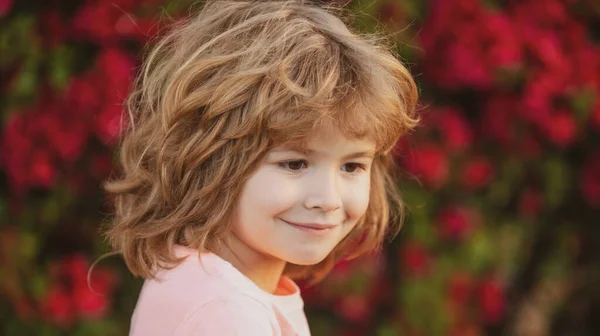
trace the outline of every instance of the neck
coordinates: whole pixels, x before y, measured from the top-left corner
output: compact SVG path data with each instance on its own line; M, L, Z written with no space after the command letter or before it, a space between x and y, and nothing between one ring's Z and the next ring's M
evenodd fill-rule
M232 264L238 270L263 290L274 295L287 262L259 252L249 246L236 237L235 234L231 234L220 246L213 251L218 256Z

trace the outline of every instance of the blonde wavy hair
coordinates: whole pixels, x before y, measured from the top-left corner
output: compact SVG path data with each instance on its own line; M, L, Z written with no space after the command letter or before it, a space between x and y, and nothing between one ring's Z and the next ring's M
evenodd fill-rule
M201 252L210 251L229 231L233 210L246 180L255 172L271 148L282 145L303 145L314 133L334 127L350 139L370 139L376 144L377 154L372 166L370 200L367 211L347 237L341 241L323 261L313 266L287 265L284 274L293 278L308 278L317 283L340 258L353 258L367 251L379 248L388 232L394 236L400 228L404 215L403 205L393 177L394 168L391 150L399 138L419 122L414 112L418 94L415 84L407 68L392 54L382 38L361 36L351 32L340 18L340 9L300 0L274 1L207 1L198 14L178 24L158 41L146 58L127 103L129 122L124 131L120 151L122 177L106 181L105 189L114 196L115 216L106 233L115 253L122 254L129 270L136 276L153 279L160 268L172 268L180 262L172 253L174 244L186 245Z

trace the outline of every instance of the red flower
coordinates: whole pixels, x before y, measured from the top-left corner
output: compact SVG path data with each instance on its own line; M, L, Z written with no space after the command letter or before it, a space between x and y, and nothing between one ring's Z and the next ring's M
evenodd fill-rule
M60 45L63 41L67 35L67 28L65 25L65 20L60 16L59 12L55 10L51 10L42 14L41 19L41 23L40 32L44 37L43 42L47 44L47 47L54 48Z
M487 322L494 323L498 322L503 317L506 304L504 290L500 283L494 279L487 279L482 282L478 291L480 304L482 309L482 313L484 318Z
M549 140L558 146L562 148L566 147L573 143L576 135L576 125L574 117L569 111L564 110L560 110L550 115L551 116L542 124L542 129Z
M97 319L103 317L107 312L109 305L107 297L97 293L92 292L87 286L82 283L73 288L73 298L75 309L82 318L91 319Z
M93 319L101 318L107 313L110 302L110 297L116 283L116 274L107 268L95 268L90 277L90 287L88 287L87 276L89 264L83 255L77 254L60 261L51 266L50 272L51 288L43 297L40 303L40 309L53 322L63 327L68 327L76 318Z
M496 69L503 67L512 67L522 60L522 45L520 37L512 23L504 13L494 12L484 9L479 1L469 0L460 1L439 1L433 2L420 34L420 40L425 52L422 62L425 75L433 79L436 84L448 88L470 87L480 89L486 89L492 86Z
M523 158L528 159L534 159L538 157L541 153L540 143L533 134L524 134L522 138L518 142L519 153Z
M496 141L506 147L512 147L516 138L515 123L515 116L519 115L521 110L520 102L515 98L509 95L503 94L497 94L486 100L482 110L480 136Z
M519 211L523 216L530 217L536 217L539 213L541 209L542 199L541 193L537 191L530 188L526 188L522 193L519 201Z
M96 133L99 139L105 144L109 145L114 144L118 141L121 129L125 127L126 124L121 123L126 121L123 117L123 107L119 104L115 104L113 105L108 105L99 113L97 120L97 128Z
M106 178L110 172L112 167L112 163L110 157L106 155L96 155L91 158L90 167L90 172L92 176L99 180Z
M592 124L595 126L598 131L600 131L600 102L599 100L596 104L594 109L592 110L590 119L591 119ZM597 93L597 97L600 97L600 92L598 95ZM600 100L599 98L596 99L598 99Z
M20 112L14 111L12 116L7 122L5 126L0 144L1 162L8 176L8 180L16 194L21 195L30 185L29 169L26 168L30 159L29 154L34 146L33 141L27 134L28 119Z
M553 100L561 91L557 81L551 74L539 72L541 73L535 73L529 81L525 85L523 95L523 103L524 107L521 111L521 117L537 125L541 125L546 120L553 109Z
M407 275L413 277L420 277L425 275L430 269L432 262L432 258L427 250L425 246L415 241L411 241L404 244L400 250L400 260L402 269L406 271Z
M367 320L370 311L368 303L366 298L360 295L346 295L340 299L340 300L337 304L337 310L345 319L354 323L361 323Z
M512 21L503 13L497 12L495 13L490 13L483 18L481 27L484 31L487 39L484 43L488 44L489 48L485 49L486 53L487 65L493 68L502 67L511 67L521 62L522 56L522 42L519 34Z
M544 68L551 71L555 76L559 74L561 75L560 79L561 79L568 74L571 67L569 60L567 59L563 49L561 48L559 36L547 32L541 33L541 32L528 40L528 44Z
M51 187L54 181L56 174L56 169L53 163L48 150L40 149L36 149L32 154L31 160L31 164L29 174L29 182L35 186L39 186L47 188Z
M398 3L392 2L385 2L378 10L379 17L381 22L389 26L394 30L400 29L405 27L406 23L407 16L403 6Z
M11 9L13 5L13 0L0 0L0 17L5 16Z
M449 296L451 304L454 308L463 307L467 304L470 298L474 288L474 285L472 277L466 273L462 272L455 272L450 278L447 287L447 295Z
M476 225L476 215L474 210L463 207L447 207L440 212L437 216L436 221L439 232L443 238L456 241L462 241L468 238L473 231Z
M73 32L74 36L84 39L92 40L104 45L109 44L123 38L130 38L143 41L147 40L156 30L156 24L152 21L145 18L140 19L137 15L136 6L140 6L140 1L122 0L116 1L103 1L87 2L76 14L72 22ZM163 0L151 1L157 4ZM143 4L148 5L148 0Z
M593 154L583 167L579 182L582 193L585 201L591 206L595 207L600 206L600 152L596 152L598 153Z
M60 285L54 284L42 298L40 305L40 310L44 318L57 325L63 328L71 326L75 318L75 313L72 300L68 292L63 288Z
M105 78L92 72L85 75L73 78L70 82L67 91L66 98L66 104L69 110L80 115L83 111L88 113L91 115L99 108L103 99L100 94L100 86Z
M461 183L465 188L473 190L481 188L489 184L492 179L494 175L494 170L490 162L486 158L480 157L472 158L465 164L462 172L461 179Z
M478 326L474 324L470 324L466 323L467 324L460 324L457 326L453 327L449 333L448 332L448 336L478 336L482 335L482 332Z
M101 141L106 144L114 144L118 139L121 128L126 126L125 122L128 118L123 118L123 102L128 93L132 78L133 69L135 64L131 57L126 53L116 48L112 48L104 51L98 58L96 67L96 71L103 76L103 84L106 88L104 100L104 105L100 110L96 122L96 134Z
M432 126L436 128L442 135L442 140L446 148L454 152L464 151L471 145L473 138L471 129L467 121L461 113L457 109L451 108L443 108L432 112L431 119Z
M28 301L22 298L18 299L16 300L18 301L13 302L13 306L15 310L15 312L17 316L20 320L30 320L34 315L34 311L32 307Z
M128 90L131 83L135 63L131 56L123 50L116 48L107 48L100 53L97 59L95 69L101 77L102 83L107 91L106 98L117 98L119 102L125 97L127 96Z
M445 183L448 178L449 172L449 165L447 157L439 147L429 144L428 144L416 149L407 156L405 164L408 171L418 177L421 177L428 186L434 189L438 189Z

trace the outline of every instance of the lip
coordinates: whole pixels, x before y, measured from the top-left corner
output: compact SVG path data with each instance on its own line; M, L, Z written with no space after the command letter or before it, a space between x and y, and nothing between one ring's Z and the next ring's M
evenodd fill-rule
M287 221L282 219L282 221L299 230L305 232L311 233L317 235L325 235L334 229L338 225L332 224L309 223L296 223Z
M299 226L308 228L317 229L317 230L322 229L330 229L336 226L335 224L329 224L309 223L298 223L286 221L287 223L295 226Z

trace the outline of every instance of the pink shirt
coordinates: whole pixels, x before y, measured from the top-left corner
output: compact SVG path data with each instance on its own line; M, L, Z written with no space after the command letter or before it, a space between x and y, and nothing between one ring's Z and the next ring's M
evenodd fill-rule
M161 335L251 335L304 336L310 333L303 307L303 303L298 286L290 279L286 277L281 278L276 292L283 295L275 295L265 292L229 263L216 255L210 253L202 254L202 264L198 261L198 252L178 245L174 253L178 256L187 258L174 269L161 271L157 274L158 280L145 280L132 317L130 335L138 336Z

